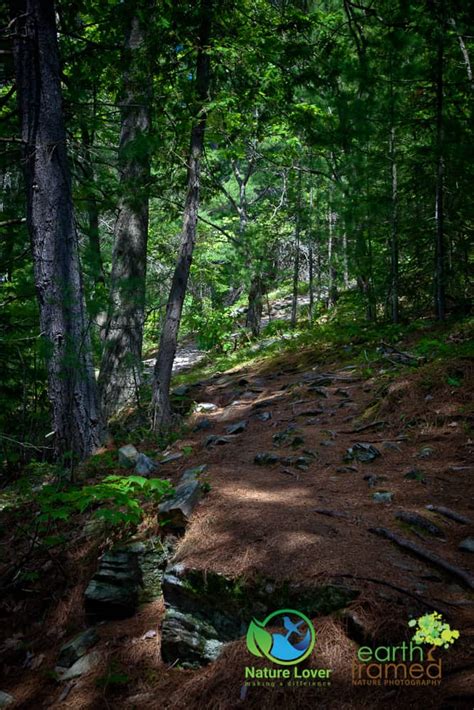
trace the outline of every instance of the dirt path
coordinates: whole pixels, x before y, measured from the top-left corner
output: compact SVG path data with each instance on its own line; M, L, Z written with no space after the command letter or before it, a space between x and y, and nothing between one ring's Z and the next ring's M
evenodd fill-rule
M360 593L345 635L335 623L318 619L327 648L321 657L339 668L342 686L332 695L326 695L328 708L400 707L409 700L427 707L469 707L463 704L445 705L437 690L392 695L394 705L388 705L384 695L362 693L354 703L349 677L352 638L374 638L381 644L403 638L409 619L434 610L441 612L461 634L461 640L446 662L453 678L443 686L444 698L457 691L464 697L468 681L456 675L455 667L474 667L472 640L474 620L473 591L458 579L370 531L383 527L470 574L471 556L457 547L474 529L426 509L428 505L448 507L471 521L474 517L472 501L465 497L472 471L472 442L455 420L407 429L400 418L389 412L385 424L356 431L361 426L359 417L378 400L377 381L361 379L350 370L335 366L324 372L320 369L300 371L290 365L274 372L244 373L214 378L193 394L197 401L218 405L213 413L194 415L194 425L207 418L211 428L192 435L179 445L192 446L193 454L174 469L175 480L185 468L206 463L211 490L196 511L177 551L176 560L188 567L252 579L276 580L307 585L348 583ZM174 696L177 708L197 702L198 693L207 688L211 697L226 697L224 688L233 687L236 698L246 651L242 642L231 662L222 660L190 681L188 690ZM372 462L346 461L347 450L358 443L372 445L379 453ZM396 517L417 514L439 531L435 536ZM275 707L266 695L253 693L249 707ZM263 453L296 460L257 465ZM246 430L236 435L228 435L228 426L246 421ZM209 436L228 437L228 443L206 445ZM436 400L428 406L439 412L447 403ZM377 502L373 497L387 494L391 502ZM300 707L297 696L287 706ZM451 690L459 681L464 690ZM334 644L345 650L335 654ZM230 703L219 707L241 707Z
M394 515L403 511L417 512L436 522L445 535L439 539L421 531L408 536L458 566L465 567L471 559L457 547L468 532L467 527L426 510L427 504L446 506L472 518L472 504L464 497L473 469L466 457L466 435L456 427L447 426L409 437L400 429L383 426L355 432L357 419L374 400L373 386L354 376L349 370L333 369L328 373L327 384L319 387L317 378L324 374L317 370L294 374L285 372L217 380L203 388L196 397L198 401L212 402L220 407L213 413L195 415L196 423L206 417L213 428L185 441L195 452L184 466L207 463L211 491L195 514L177 553L191 565L232 574L263 574L276 579L308 580L322 576L353 575L392 581L396 570L399 585L420 597L464 598L467 592L456 584L447 585L423 562L419 562L369 532L369 528L386 527L403 533ZM344 460L348 449L356 443L373 444L380 454L371 463ZM209 435L226 436L228 426L240 421L248 422L245 432L229 437L229 443L207 447L205 443ZM295 459L295 463L255 464L255 457L266 452ZM374 502L374 493L391 492L392 502ZM419 471L425 480L410 480L410 471ZM271 413L270 421L258 419L262 411ZM279 446L274 440L280 435L283 440Z
M47 707L72 710L108 707L182 710L215 710L321 707L338 710L401 708L409 704L426 709L472 708L472 677L474 665L474 599L467 584L370 531L376 528L389 530L469 574L472 556L457 546L473 532L472 526L427 510L428 505L447 507L466 519L474 519L474 502L466 496L472 471L472 441L460 415L469 395L466 377L465 391L433 386L432 394L420 397L415 374L409 370L382 390L378 374L367 380L354 369L335 364L303 369L299 364L304 358L301 353L280 358L280 364L218 375L190 390L194 401L214 405L188 419L190 433L171 448L185 455L161 467L159 475L177 482L185 469L205 464L210 490L197 507L177 548L175 559L187 567L270 584L284 582L317 589L318 585L347 584L359 594L345 611L313 619L318 634L317 651L311 663L334 670L331 688L241 689L248 655L243 638L229 644L220 659L204 668L189 670L167 665L160 656L163 600L145 605L129 620L98 625L100 660L91 672L60 688L41 669L54 667L65 633L46 649L39 640L35 653L45 655L40 670L21 671L17 683L9 673L5 689L21 700L19 707ZM350 677L356 644L395 645L406 636L408 619L438 610L460 634L459 642L443 656L443 681L440 688L354 688ZM83 582L56 613L61 622L51 622L53 637L74 605L83 615ZM377 448L373 462L345 460L348 449L359 443ZM433 535L398 518L397 514L420 515L439 532ZM374 417L363 419L364 412L378 404L377 426L365 427ZM122 672L128 680L104 688L104 680ZM242 432L230 435L228 428L241 422ZM90 575L97 561L90 559Z

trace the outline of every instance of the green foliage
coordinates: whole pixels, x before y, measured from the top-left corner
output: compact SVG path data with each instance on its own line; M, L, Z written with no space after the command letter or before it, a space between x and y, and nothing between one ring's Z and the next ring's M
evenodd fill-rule
M228 352L232 347L232 342L229 336L235 328L235 323L229 309L222 309L214 308L208 299L205 299L199 303L195 301L188 307L186 319L186 324L189 330L195 334L198 346L204 350L209 350L214 349L219 352Z
M156 502L172 491L172 487L167 481L160 479L147 479L138 475L122 476L111 475L105 478L100 484L71 487L62 490L52 485L43 486L37 495L36 500L40 509L39 522L46 524L52 521L67 521L75 514L91 510L96 518L101 518L111 525L137 525L143 517L142 503L149 500Z
M87 459L85 467L89 475L95 475L102 474L109 469L115 469L118 465L118 461L117 452L114 450L107 450L107 451L97 454L91 456Z

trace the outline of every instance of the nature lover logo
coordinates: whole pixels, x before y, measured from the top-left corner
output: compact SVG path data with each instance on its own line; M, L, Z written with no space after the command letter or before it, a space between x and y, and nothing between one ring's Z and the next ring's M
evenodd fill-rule
M316 644L316 635L314 627L309 618L301 612L290 609L281 609L270 614L262 621L254 619L249 624L246 638L248 651L256 657L263 658L276 665L259 667L253 666L245 666L245 686L265 686L269 687L296 686L309 686L326 687L330 685L331 669L298 667L299 664L310 657Z
M273 662L282 665L292 665L300 662L310 655L315 645L316 637L314 628L310 620L302 613L294 610L284 609L272 613L265 618L263 622L253 619L249 626L247 634L247 648L255 656L264 657ZM267 630L268 626L277 626L282 627L281 631L271 633Z

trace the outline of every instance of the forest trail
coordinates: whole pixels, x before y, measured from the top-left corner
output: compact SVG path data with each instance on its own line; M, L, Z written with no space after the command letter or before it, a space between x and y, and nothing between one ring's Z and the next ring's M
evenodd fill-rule
M196 366L206 358L207 353L199 347L198 343L192 337L188 337L178 344L176 354L173 365L173 376L183 373ZM291 316L290 312L291 308L291 297L287 297L267 303L262 315L261 326L262 329L275 320L289 321ZM156 359L156 352L153 357L149 357L143 361L145 376L146 381L151 380ZM300 296L298 300L298 308L307 307L309 303L309 296ZM236 332L233 337L238 337L240 333Z
M201 350L195 341L187 339L186 342L179 344L177 350L173 365L173 375L179 374L199 364L204 359L206 355L205 351ZM145 379L151 381L156 360L156 353L153 357L143 360Z
M444 581L430 574L425 563L408 560L406 554L368 531L378 527L400 528L395 516L401 511L416 512L435 521L444 530L439 539L419 530L413 538L456 565L466 566L466 555L457 548L468 531L465 526L428 512L426 505L446 506L472 519L472 505L463 495L474 468L471 457L472 443L454 420L436 428L431 425L409 437L394 421L394 412L388 412L379 426L360 426L360 417L377 399L377 386L345 368L298 370L289 364L277 372L244 372L215 378L192 393L196 401L216 404L216 411L193 415L195 426L207 420L207 431L189 436L179 445L191 447L193 453L173 472L176 477L181 469L206 464L211 491L201 504L180 544L177 557L191 566L215 570L227 574L264 574L271 578L307 580L339 574L379 578L382 583L391 581L396 567L400 586L425 599L438 596ZM359 443L377 448L373 462L348 461L348 449ZM464 598L465 591L451 584L450 598ZM388 493L389 502L375 502L374 494ZM239 434L228 434L237 422L246 428ZM433 402L433 410L445 403ZM409 380L399 387L411 386Z
M463 391L453 389L448 397L444 384L434 381L430 394L421 397L417 369L403 368L387 389L381 387L381 374L366 375L357 367L336 361L314 364L300 353L219 374L190 387L189 395L198 405L188 421L189 433L168 450L182 456L160 466L159 475L177 483L186 469L205 465L209 490L194 512L172 560L187 568L265 584L295 584L316 590L326 584L345 585L358 595L339 615L320 616L314 620L319 635L317 664L334 668L335 686L324 690L325 708L341 708L342 699L352 697L346 708L402 707L406 700L403 689L365 689L364 704L354 702L349 670L355 642L368 639L381 644L401 638L409 619L437 609L462 636L447 658L450 676L443 681L443 697L469 694L470 673L465 673L474 624L473 592L465 582L373 533L374 528L389 530L469 574L470 554L458 548L474 528L427 509L429 505L448 508L466 520L474 518L473 504L465 495L472 472L472 441L461 425L458 413L470 396L471 375L466 371ZM97 678L104 678L105 659L126 669L128 682L113 691L114 703L123 708L202 708L211 707L240 708L243 672L249 658L243 639L233 642L215 663L200 669L188 670L171 667L160 659L160 633L164 609L162 599L142 606L129 620L107 622L97 627L100 640L95 649L103 658L92 671L59 690L38 688L39 676L31 671L11 692L31 707L27 698L47 696L50 708L100 708L103 697ZM441 707L438 688L410 689L410 700L429 708ZM270 694L250 688L244 707L275 708ZM300 702L314 702L314 691L308 695L285 696L286 707L301 707ZM348 449L359 443L368 447L356 450L348 461ZM72 595L80 604L83 582ZM53 661L60 647L44 652ZM410 417L420 423L411 428L404 425ZM414 524L402 514L422 516ZM357 461L366 454L373 461ZM432 524L430 533L422 524Z

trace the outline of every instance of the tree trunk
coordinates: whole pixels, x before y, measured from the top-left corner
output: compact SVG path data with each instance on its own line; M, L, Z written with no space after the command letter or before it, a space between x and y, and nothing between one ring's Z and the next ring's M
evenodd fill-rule
M349 273L348 256L347 233L345 229L342 236L343 260L343 275L344 287L347 291L349 288Z
M207 51L210 35L212 0L201 0L200 12L201 16L196 75L196 89L197 99L195 114L196 122L191 131L191 140L187 179L187 192L184 210L183 227L180 251L172 280L160 342L159 351L154 370L153 397L153 427L155 431L168 429L172 420L169 391L183 304L186 292L196 236L200 194L200 163L203 150L206 121L205 103L208 97L210 81L210 59Z
M393 323L397 324L399 321L399 297L398 293L399 273L399 251L398 228L398 192L397 169L395 154L395 129L392 122L389 140L389 149L391 169L391 228L390 243L391 265L390 293L391 297L391 315Z
M296 208L295 223L295 251L294 260L293 283L292 298L291 319L290 324L292 329L296 328L297 318L298 292L298 288L300 265L300 244L301 222L301 210L302 176L302 171L300 170L298 175Z
M252 279L249 292L247 316L246 319L246 327L250 328L253 337L258 337L260 332L263 304L263 290L261 277L258 272Z
M54 4L45 0L12 0L13 43L22 137L27 206L27 221L32 246L35 282L39 304L41 332L45 341L48 364L48 391L52 410L55 454L75 460L85 458L101 444L104 434L97 396L84 301L78 250L78 243L72 203L70 171L67 158Z
M81 128L81 136L84 149L84 165L83 170L85 181L85 185L87 192L87 210L88 226L87 230L88 244L88 257L92 283L95 285L105 283L105 278L100 244L99 223L99 211L96 198L94 193L95 175L94 167L91 152L93 145L93 139L85 123Z
M147 60L146 34L147 29L136 13L132 18L125 42L124 59L127 67L123 79L123 99L121 105L121 131L119 153L121 195L117 220L115 225L110 294L99 383L103 410L108 419L126 404L134 401L138 404L139 387L141 382L147 251L150 162L148 140L150 129L151 80L150 64Z
M328 237L328 308L334 307L337 301L338 294L337 293L337 284L336 282L337 274L335 266L334 251L334 214L332 210L331 201L329 201L328 216L328 228L329 232Z
M435 72L436 94L436 175L435 208L436 241L435 258L435 309L438 320L444 320L446 312L445 299L445 247L444 224L444 130L443 109L444 87L443 67L444 63L444 39L443 34L444 28L440 19L438 31L438 40Z
M449 18L449 24L451 25L457 36L463 58L466 69L470 90L474 92L474 78L471 64L468 50L465 43L462 35L458 32L456 23L454 18Z

